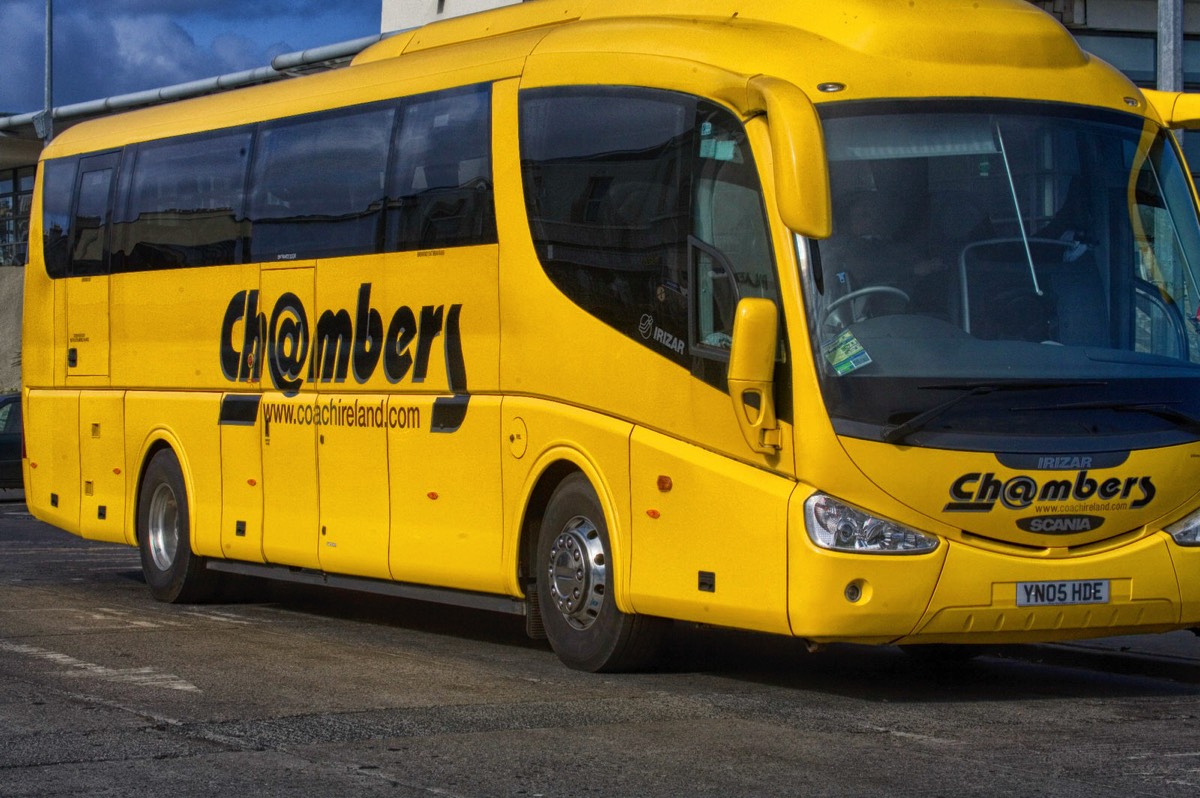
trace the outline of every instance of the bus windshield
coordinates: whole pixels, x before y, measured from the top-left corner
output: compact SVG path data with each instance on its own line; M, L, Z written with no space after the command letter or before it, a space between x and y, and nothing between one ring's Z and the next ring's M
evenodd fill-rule
M1077 451L1179 443L1200 438L1200 228L1185 168L1168 133L1140 117L1041 102L842 103L823 110L834 210L834 234L824 241L797 240L805 255L810 332L826 403L839 434L910 445L986 450L1067 448Z

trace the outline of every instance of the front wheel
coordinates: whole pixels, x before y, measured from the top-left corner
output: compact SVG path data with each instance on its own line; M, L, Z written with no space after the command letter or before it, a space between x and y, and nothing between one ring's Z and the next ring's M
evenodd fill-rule
M155 600L173 603L194 603L212 597L216 586L216 576L205 568L203 558L197 556L190 550L190 521L188 497L178 459L171 449L161 449L153 455L146 470L139 494L137 522L137 534L144 577Z
M611 550L605 517L594 490L583 474L574 474L558 485L551 497L542 520L537 549L537 594L546 634L554 651L565 664L573 669L595 672L633 671L648 667L657 657L666 623L661 619L623 613L617 607L612 593L613 577Z

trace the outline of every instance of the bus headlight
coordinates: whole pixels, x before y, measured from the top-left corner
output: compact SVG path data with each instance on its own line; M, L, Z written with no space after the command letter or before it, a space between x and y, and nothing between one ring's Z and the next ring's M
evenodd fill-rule
M1179 521L1166 527L1165 531L1171 535L1177 544L1184 546L1200 546L1200 510L1197 510Z
M938 538L885 519L880 518L843 503L825 494L817 493L807 500L805 506L807 531L813 542L820 547L831 550L858 553L899 554L917 554L931 552L939 546Z

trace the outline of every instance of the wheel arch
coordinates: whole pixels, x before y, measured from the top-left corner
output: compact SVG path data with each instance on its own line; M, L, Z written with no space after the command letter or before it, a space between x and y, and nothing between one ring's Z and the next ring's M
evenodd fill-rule
M150 462L161 450L170 450L177 460L182 474L188 502L191 507L195 493L193 481L180 441L166 429L158 429L148 435L141 448L136 472L137 476L130 488L131 494L128 537L130 543L135 546L139 545L138 526L142 489ZM195 532L193 516L189 512L189 547L193 547L193 540Z
M589 482L605 515L617 578L613 582L614 598L619 608L626 612L631 612L626 598L628 575L627 513L622 513L616 496L604 474L603 469L578 449L562 446L544 453L535 467L530 470L530 477L521 500L521 518L518 528L517 559L516 567L518 584L526 599L530 598L530 588L535 582L536 547L542 519L549 500L557 487L570 475L579 473Z
M583 473L576 463L568 459L555 459L545 465L535 479L531 489L524 498L521 522L519 526L518 559L518 580L527 598L530 594L529 587L535 580L534 566L537 540L544 512L552 494L559 484L573 473Z

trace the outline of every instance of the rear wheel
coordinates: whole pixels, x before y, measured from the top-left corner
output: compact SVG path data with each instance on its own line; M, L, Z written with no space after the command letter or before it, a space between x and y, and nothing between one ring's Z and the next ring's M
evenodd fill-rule
M537 549L537 593L546 634L555 652L564 663L574 669L594 672L638 670L649 666L657 656L665 627L663 619L625 614L617 608L612 594L613 576L611 549L605 517L594 490L583 474L573 474L560 483L552 495L542 520Z
M190 548L190 519L188 498L177 456L169 449L161 449L153 455L146 470L139 494L137 525L138 540L144 577L155 599L176 604L202 601L212 596L217 584L216 575L206 570L203 558L194 555Z

